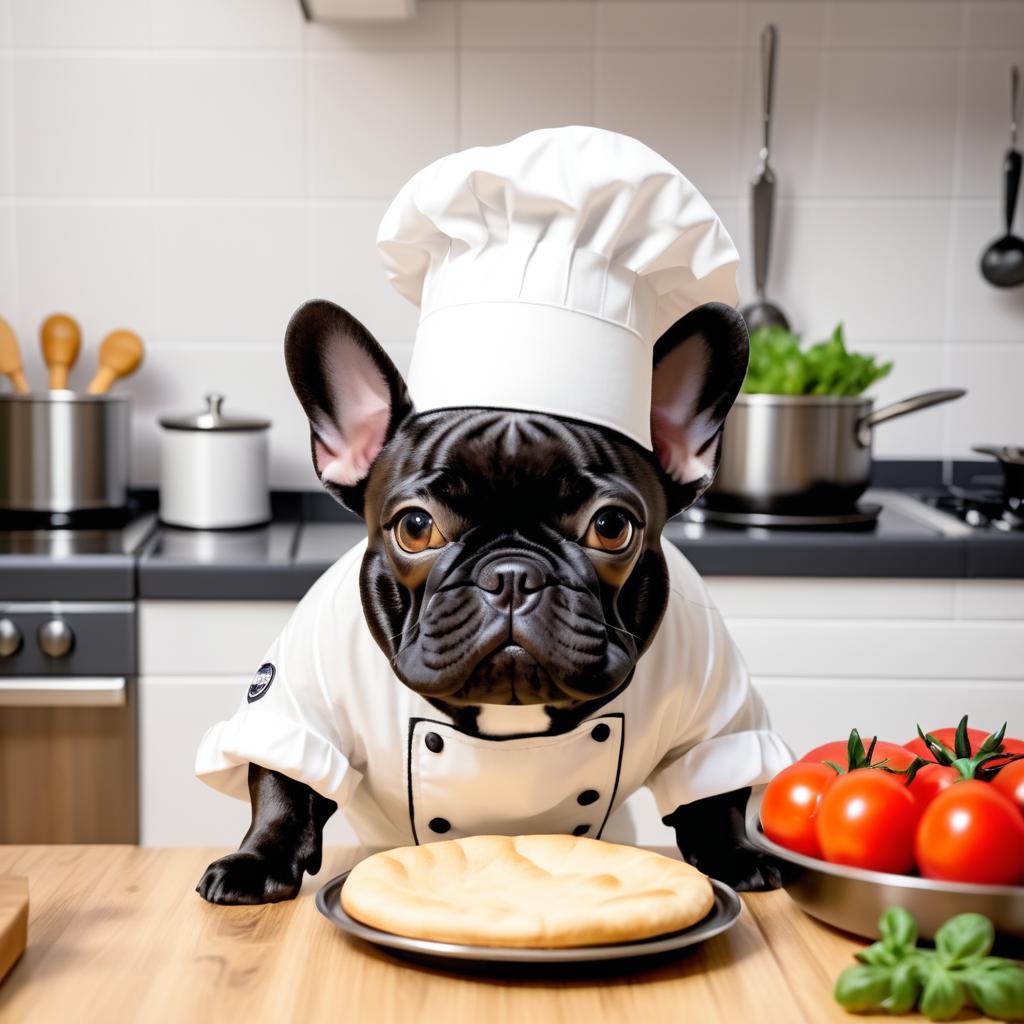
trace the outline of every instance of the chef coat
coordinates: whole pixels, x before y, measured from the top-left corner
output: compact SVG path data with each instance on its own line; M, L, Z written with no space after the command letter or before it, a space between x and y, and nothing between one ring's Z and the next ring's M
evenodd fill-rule
M368 630L360 601L359 574L365 541L346 554L312 586L267 654L233 717L210 728L199 746L195 771L206 783L237 798L248 799L247 774L249 762L283 773L337 803L364 845L387 847L481 834L563 833L599 837L610 814L640 787L649 786L663 815L695 800L766 782L793 759L771 727L762 700L750 684L746 668L696 571L672 543L662 542L670 579L670 595L662 624L625 690L569 732L553 736L536 732L536 707L487 707L484 722L501 735L469 735L399 680Z

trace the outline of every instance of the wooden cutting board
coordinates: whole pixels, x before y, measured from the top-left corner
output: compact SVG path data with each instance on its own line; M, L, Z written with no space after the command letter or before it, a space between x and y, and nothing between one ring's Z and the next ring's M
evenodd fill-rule
M28 883L26 878L13 875L0 875L0 984L23 952L27 939L28 907Z

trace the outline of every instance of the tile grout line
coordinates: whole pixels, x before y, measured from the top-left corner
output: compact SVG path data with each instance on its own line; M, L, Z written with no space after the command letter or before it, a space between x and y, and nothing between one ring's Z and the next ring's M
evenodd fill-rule
M943 301L942 378L945 386L952 386L952 350L953 290L956 274L956 266L953 243L957 208L956 199L963 179L963 144L965 133L966 101L967 84L965 71L967 60L966 41L969 29L969 9L966 2L960 2L960 46L957 56L956 71L957 79L954 136L954 159L952 164L950 188L951 196L947 213L945 284ZM947 407L942 412L942 438L940 448L943 460L942 477L945 484L953 483L954 457L953 418L951 409Z

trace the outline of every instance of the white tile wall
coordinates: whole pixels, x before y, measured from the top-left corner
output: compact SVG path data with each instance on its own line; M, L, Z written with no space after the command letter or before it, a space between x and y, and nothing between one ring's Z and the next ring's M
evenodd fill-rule
M972 393L960 403L888 425L877 434L878 451L888 455L965 455L973 442L1024 440L1018 394L1024 366L1024 289L1002 293L980 280L980 250L1000 231L1000 167L1008 136L1008 65L1024 62L1024 2L969 0L858 2L840 0L421 0L416 20L397 24L305 24L293 0L0 0L0 311L21 335L30 375L41 380L36 331L46 313L64 308L82 320L88 348L122 323L140 330L153 349L137 380L135 479L142 484L156 479L154 418L163 410L193 407L215 385L239 408L269 409L273 418L273 477L278 486L309 485L304 428L281 367L280 338L289 314L305 299L320 294L348 306L407 367L416 311L389 291L373 247L377 222L393 193L418 167L459 146L500 141L531 127L587 120L639 136L676 162L711 197L746 257L750 251L748 191L759 142L759 32L772 19L781 32L774 149L780 196L771 292L812 338L844 319L852 343L896 361L896 370L876 391L881 401L942 384L964 383ZM752 285L749 265L741 276L746 295Z

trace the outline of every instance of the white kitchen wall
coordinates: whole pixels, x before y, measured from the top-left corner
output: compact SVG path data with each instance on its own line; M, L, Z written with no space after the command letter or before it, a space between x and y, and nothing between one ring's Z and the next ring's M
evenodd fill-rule
M306 297L328 296L353 310L405 366L417 316L384 282L373 247L376 225L394 191L423 164L458 147L502 141L528 129L562 123L593 123L636 135L678 164L712 201L749 256L748 185L758 150L759 30L772 19L781 32L774 157L781 194L771 292L809 337L818 338L842 318L851 343L897 361L892 377L877 388L882 400L944 383L968 386L968 399L882 427L876 441L882 455L966 455L974 442L1024 442L1024 289L1000 293L980 280L979 251L1001 230L1001 161L1007 144L1009 65L1024 62L1024 2L928 2L582 2L421 0L418 18L404 24L306 25L296 0L0 0L0 309L22 338L31 378L43 380L36 340L40 319L59 308L78 316L86 334L85 365L105 332L121 324L138 330L149 345L149 359L127 389L136 400L135 482L156 481L156 415L198 407L204 391L223 389L233 406L273 417L273 480L278 486L313 487L304 423L285 379L280 349L286 318Z

